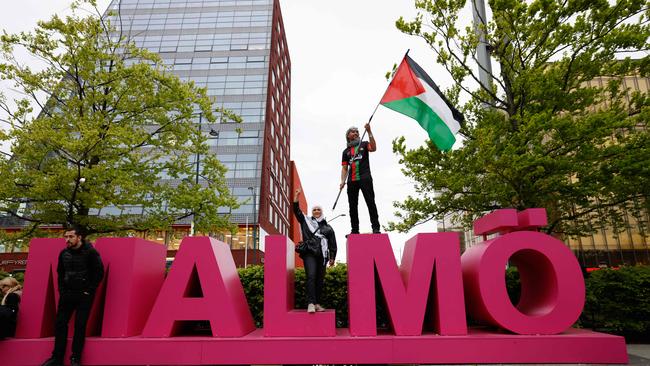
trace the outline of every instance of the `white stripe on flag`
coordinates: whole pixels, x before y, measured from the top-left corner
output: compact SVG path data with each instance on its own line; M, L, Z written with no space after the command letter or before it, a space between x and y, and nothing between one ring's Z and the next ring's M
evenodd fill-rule
M428 83L419 77L418 79L426 91L425 92L416 96L418 98L431 107L431 108L447 125L453 135L454 135L460 130L460 124L454 118L451 110L434 89L430 87Z

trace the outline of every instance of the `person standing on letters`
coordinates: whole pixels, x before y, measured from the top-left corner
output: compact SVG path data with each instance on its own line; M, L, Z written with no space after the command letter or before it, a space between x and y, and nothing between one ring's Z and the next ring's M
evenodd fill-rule
M64 234L67 246L59 253L57 271L58 275L59 299L55 323L55 345L51 356L42 366L57 366L62 365L67 342L68 326L71 316L75 311L74 333L72 345L71 366L80 366L81 356L85 340L86 325L90 314L95 293L104 275L104 267L98 251L89 243L85 240L84 235L80 228L74 227L66 230Z
M358 204L359 190L361 190L369 212L372 230L373 233L380 233L380 227L377 209L375 202L374 192L369 160L369 153L376 151L376 142L368 122L364 127L367 132L369 137L369 141L360 141L359 134L359 130L355 127L351 127L346 132L346 136L347 146L342 155L342 164L340 190L345 186L347 178L347 190L351 228L351 234L359 234Z
M324 284L324 280L326 269L328 262L330 267L334 265L337 249L336 237L333 228L327 223L321 206L317 205L312 208L312 216L308 217L301 211L298 200L302 190L299 188L294 191L293 208L294 213L300 225L303 241L315 237L319 244L316 253L307 252L299 255L303 259L306 278L306 294L308 306L306 311L309 313L321 312L327 310L320 305Z

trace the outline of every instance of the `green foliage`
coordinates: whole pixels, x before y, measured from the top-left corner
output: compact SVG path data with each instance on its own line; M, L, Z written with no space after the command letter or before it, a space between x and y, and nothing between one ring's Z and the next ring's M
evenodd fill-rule
M509 266L506 271L506 288L508 295L510 299L513 304L517 304L520 298L521 290L520 276L517 267Z
M196 122L216 123L213 103L204 90L171 74L157 55L138 47L99 14L78 16L80 6L95 3L81 0L73 2L73 15L63 18L55 15L49 21L41 21L33 31L16 34L3 34L0 38L0 78L12 84L21 95L12 102L0 93L0 109L4 112L0 119L8 129L0 135L0 141L10 142L11 153L0 157L0 212L24 220L30 225L21 236L44 235L37 230L40 224L79 224L90 233L106 234L134 230L163 229L180 219L192 216L197 231L210 232L231 228L228 216L218 214L218 208L239 206L228 187L224 176L226 169L215 156L208 154L205 133ZM43 62L39 67L29 67L13 56L21 51ZM108 207L123 211L118 215L97 215L98 210ZM240 121L239 117L221 110L222 119ZM196 172L196 156L201 156L201 172Z
M22 284L24 281L24 272L18 272L13 274L7 273L9 272L0 271L0 280L4 279L6 277L14 277L22 286Z
M618 269L604 269L592 272L586 281L586 301L581 322L582 326L623 335L630 340L647 340L650 333L650 266L625 266Z
M337 264L337 265L328 269L325 278L325 283L323 293L323 303L322 305L329 309L335 309L336 313L336 323L337 327L348 327L348 297L347 274L347 264Z
M477 27L485 36L490 49L495 71L487 88L480 85L474 53L479 39L473 27L459 28L460 11L470 3L463 1L419 0L414 3L419 13L413 21L398 19L396 26L404 33L421 37L429 44L439 62L454 79L454 87L447 92L451 100L458 101L461 96L468 101L461 108L467 120L460 132L462 146L452 151L439 152L431 142L424 146L408 151L403 137L394 141L393 150L400 158L404 174L415 182L417 194L396 203L398 221L388 224L388 230L406 231L420 223L445 217L469 228L473 220L494 209L509 207L520 209L542 207L547 209L549 220L546 232L566 236L580 236L606 225L621 229L626 226L625 211L639 218L644 217L649 205L647 198L650 194L650 96L632 93L624 88L623 78L628 75L649 76L650 57L641 52L641 59L624 58L630 52L647 50L650 34L648 2L644 0L588 1L535 0L531 1L497 0L488 1L493 16L486 26Z
M263 312L264 290L264 267L260 265L256 265L245 268L238 268L238 272L240 277L248 303L250 309L257 327L263 327Z

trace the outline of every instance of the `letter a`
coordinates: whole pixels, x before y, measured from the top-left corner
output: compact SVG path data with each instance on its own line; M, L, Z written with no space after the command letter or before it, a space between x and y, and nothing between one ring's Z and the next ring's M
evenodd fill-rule
M218 337L242 337L255 329L253 319L229 248L226 244L208 237L186 237L182 242L175 260L159 294L143 331L143 337L170 337L176 333L180 321L209 320L213 336ZM200 287L201 297L192 297L192 291Z

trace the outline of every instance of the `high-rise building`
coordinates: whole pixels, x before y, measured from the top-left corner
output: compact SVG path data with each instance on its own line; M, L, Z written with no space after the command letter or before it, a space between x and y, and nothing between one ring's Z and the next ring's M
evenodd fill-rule
M290 116L290 60L280 8L279 0L113 0L109 6L111 23L138 46L159 54L165 64L181 79L194 82L198 87L206 87L208 96L213 100L215 109L223 107L243 117L243 124L229 123L225 119L210 125L198 114L196 120L207 139L211 154L215 154L228 169L226 177L232 192L243 204L237 209L220 213L230 214L233 222L239 225L238 234L210 233L237 249L244 248L247 242L250 249L263 249L264 234L288 234L290 223ZM165 243L170 249L177 248L181 238L191 233L191 217L174 225L174 229L150 234L148 239Z

